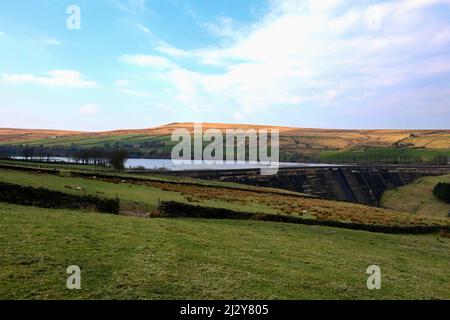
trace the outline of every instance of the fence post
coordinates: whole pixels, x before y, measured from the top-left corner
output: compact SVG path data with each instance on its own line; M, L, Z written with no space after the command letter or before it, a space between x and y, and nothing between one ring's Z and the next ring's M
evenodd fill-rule
M160 208L161 200L159 197L157 203L156 211L159 213Z

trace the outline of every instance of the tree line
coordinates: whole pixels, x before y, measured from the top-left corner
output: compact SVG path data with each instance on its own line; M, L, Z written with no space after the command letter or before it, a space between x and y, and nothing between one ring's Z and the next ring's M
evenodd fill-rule
M125 167L125 162L129 157L129 153L126 149L116 148L101 148L97 147L84 149L72 148L65 149L61 148L51 148L39 146L22 146L0 146L0 158L22 157L25 160L30 160L49 161L51 157L65 157L70 158L74 163L85 164L108 167L112 167L118 170L123 170Z
M434 188L433 191L433 195L435 196L442 201L447 202L445 203L450 203L450 184L448 183L443 183L439 182Z

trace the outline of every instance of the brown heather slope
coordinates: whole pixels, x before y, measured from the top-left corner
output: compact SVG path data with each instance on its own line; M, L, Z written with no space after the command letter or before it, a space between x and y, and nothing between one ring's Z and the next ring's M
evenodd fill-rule
M352 148L377 147L401 147L435 149L450 149L450 130L361 130L327 129L301 128L270 126L242 124L203 123L203 130L214 128L222 130L231 129L278 129L280 133L280 144L286 149L319 150L336 150ZM193 123L173 123L166 125L145 129L116 130L112 131L94 132L61 131L53 130L0 129L0 143L25 143L37 140L53 140L61 138L94 138L117 137L126 135L157 136L168 136L176 129L184 128L193 131Z
M38 129L22 129L4 128L0 128L0 143L4 142L25 141L29 141L41 139L50 139L55 137L70 136L74 136L79 135L84 133L77 131L54 130Z

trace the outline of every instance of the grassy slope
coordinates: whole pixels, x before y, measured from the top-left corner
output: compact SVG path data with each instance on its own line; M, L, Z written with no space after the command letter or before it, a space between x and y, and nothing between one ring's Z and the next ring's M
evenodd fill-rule
M381 203L383 207L419 214L441 217L447 217L450 210L450 204L447 204L434 197L432 193L433 189L438 182L445 182L450 183L450 175L444 175L444 176L420 178L413 183L390 191L385 192L382 198Z
M17 171L0 169L0 181L35 187L44 187L53 190L68 193L80 194L80 191L66 188L65 186L80 187L84 189L81 193L84 193L109 198L119 197L121 204L125 206L125 210L133 210L136 208L139 210L150 211L155 210L159 201L170 201L187 202L186 196L184 195L175 188L171 190L163 187L154 187L146 185L139 185L128 183L114 183L98 180L88 179L76 177L51 175L45 174L36 174ZM243 210L242 204L210 199L202 201L204 205L216 207L223 207L236 210ZM254 204L245 208L247 210L266 213L275 213L275 211L268 206L263 204L254 203Z
M450 240L433 236L386 235L340 229L250 221L235 221L147 219L32 208L4 204L0 204L0 299L76 299L80 298L97 299L167 299L235 299L315 299L319 298L332 299L429 299L433 298L450 299L450 274L447 269L450 258ZM66 268L74 263L82 269L82 291L70 291L65 288ZM369 291L366 287L366 268L373 264L380 265L382 272L382 290Z
M213 124L203 124L204 130L211 128L224 129L251 128L278 128L280 132L280 148L283 155L287 154L287 159L296 154L300 154L304 156L310 156L327 161L337 161L357 157L367 161L374 157L374 153L382 153L389 157L419 157L426 161L438 154L450 150L450 130L359 130L315 129L241 125ZM58 146L67 147L74 144L84 147L103 147L105 143L113 145L117 142L123 145L137 146L143 151L153 150L169 156L172 147L175 143L170 141L170 134L174 129L185 128L192 130L193 123L179 123L149 129L88 133L74 133L48 134L47 136L40 131L28 130L0 129L0 144L18 144L22 143L31 145ZM144 142L153 143L158 141L163 142L163 146L151 147L143 145ZM393 148L394 144L402 148ZM344 149L345 153L338 153Z
M80 192L94 195L98 194L103 197L112 198L118 196L121 201L121 211L125 213L144 214L154 211L159 200L164 201L175 201L256 213L283 214L298 216L310 219L314 219L386 225L449 225L450 219L438 219L425 216L412 216L406 213L349 203L266 193L261 189L257 192L253 191L212 188L201 185L177 185L161 182L130 183L130 181L118 182L105 181L77 177L30 173L12 170L0 169L0 181L36 187L41 187L62 192L80 194L75 188L80 186L84 190ZM69 190L66 185L73 188Z
M192 183L193 184L205 186L212 186L250 190L258 189L259 191L263 190L272 191L279 193L315 197L313 196L292 191L267 187L253 187L253 186L230 182L215 180L204 180L187 177L177 176L173 176L162 174L158 174L158 172L152 172L152 174L136 174L120 173L109 167L96 166L92 165L85 165L62 163L54 163L36 162L28 161L8 160L0 159L0 165L6 165L16 167L22 167L38 169L53 169L62 172L77 172L86 173L94 175L96 174L111 175L115 177L126 179L130 177L143 179L151 181L172 182Z
M433 162L436 156L446 155L450 157L450 150L422 149L398 148L365 148L361 149L343 150L324 151L319 154L319 158L323 161L328 162L354 162L363 163L384 162L388 163L399 162L403 163L406 162L416 163L418 159L424 162Z

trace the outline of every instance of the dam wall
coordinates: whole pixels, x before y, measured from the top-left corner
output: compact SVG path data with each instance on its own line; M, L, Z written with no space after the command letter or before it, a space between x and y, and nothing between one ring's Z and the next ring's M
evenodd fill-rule
M450 166L406 166L392 165L390 166L343 166L309 167L281 168L276 175L270 176L260 175L260 171L256 169L246 170L189 171L171 173L173 174L198 178L241 183L255 186L281 188L317 196L323 198L347 201L369 205L378 206L384 192L413 182L420 177L450 174Z

